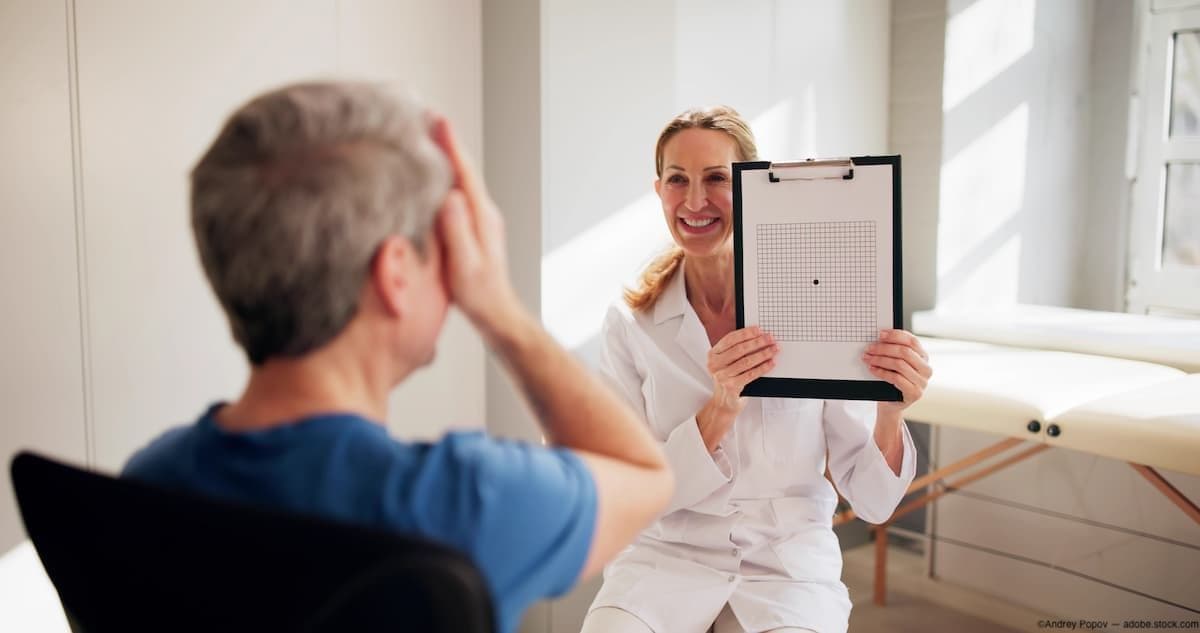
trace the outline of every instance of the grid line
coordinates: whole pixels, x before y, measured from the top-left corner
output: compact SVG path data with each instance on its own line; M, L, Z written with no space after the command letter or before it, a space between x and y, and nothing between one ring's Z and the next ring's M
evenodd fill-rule
M876 300L876 223L872 221L838 221L757 225L758 271L758 302L761 327L781 341L875 341L878 335Z

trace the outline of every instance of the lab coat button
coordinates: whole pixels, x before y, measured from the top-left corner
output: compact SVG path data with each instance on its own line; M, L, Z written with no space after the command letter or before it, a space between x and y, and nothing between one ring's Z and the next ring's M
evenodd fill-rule
M736 580L736 576L734 575L729 575L728 577L728 581L730 582L734 582Z
M733 548L732 551L732 555L736 557L740 556L741 552L739 548Z

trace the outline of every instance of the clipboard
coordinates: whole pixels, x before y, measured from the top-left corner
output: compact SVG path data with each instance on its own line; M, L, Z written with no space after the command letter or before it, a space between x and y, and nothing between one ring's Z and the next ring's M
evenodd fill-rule
M774 336L780 348L773 371L745 386L742 396L888 401L902 401L902 394L896 387L871 375L861 357L867 345L877 340L880 328L902 328L901 211L900 155L781 162L753 161L732 163L736 328L758 325Z

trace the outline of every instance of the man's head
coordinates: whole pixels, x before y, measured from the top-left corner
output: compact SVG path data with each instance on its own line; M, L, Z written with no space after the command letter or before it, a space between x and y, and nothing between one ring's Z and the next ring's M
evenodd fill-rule
M273 358L299 358L328 344L357 317L372 320L371 327L385 334L377 346L417 364L429 361L448 303L441 280L438 244L431 227L452 183L448 161L430 138L426 114L415 101L374 84L339 82L294 84L257 97L234 113L192 172L192 224L203 267L231 324L233 335L256 367Z

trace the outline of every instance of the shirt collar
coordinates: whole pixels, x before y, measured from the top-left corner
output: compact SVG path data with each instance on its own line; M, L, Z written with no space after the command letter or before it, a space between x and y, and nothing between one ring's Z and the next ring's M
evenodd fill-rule
M681 261L678 268L654 306L654 324L658 325L670 319L684 315L688 305L686 294L685 275L685 261Z

